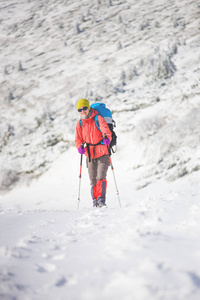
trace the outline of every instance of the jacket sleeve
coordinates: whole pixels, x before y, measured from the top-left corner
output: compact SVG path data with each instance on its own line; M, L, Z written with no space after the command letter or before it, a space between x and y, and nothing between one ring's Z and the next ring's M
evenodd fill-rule
M82 129L80 125L80 121L79 120L76 126L75 142L76 147L77 149L82 145L80 144L84 143L82 135Z
M103 138L105 134L110 140L111 142L112 138L112 135L110 130L104 118L100 115L98 115L99 126L103 136Z

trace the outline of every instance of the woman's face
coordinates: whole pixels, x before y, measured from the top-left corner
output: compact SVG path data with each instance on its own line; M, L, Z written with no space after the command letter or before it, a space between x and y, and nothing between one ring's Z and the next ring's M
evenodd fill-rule
M86 107L82 107L78 109L79 114L80 112L81 118L86 118L89 113L89 109Z

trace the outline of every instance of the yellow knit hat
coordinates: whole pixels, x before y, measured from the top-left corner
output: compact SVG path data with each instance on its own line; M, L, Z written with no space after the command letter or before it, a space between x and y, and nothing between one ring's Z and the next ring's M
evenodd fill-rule
M77 106L77 110L82 107L88 107L89 111L90 109L90 105L88 100L86 99L80 99L77 103L76 108Z

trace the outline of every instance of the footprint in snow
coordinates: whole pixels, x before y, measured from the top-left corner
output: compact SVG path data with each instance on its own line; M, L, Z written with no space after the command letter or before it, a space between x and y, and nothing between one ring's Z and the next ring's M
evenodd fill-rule
M44 241L41 237L34 235L35 236L31 236L28 240L28 243L31 244L39 243Z
M52 272L56 270L56 265L48 263L44 263L46 264L37 264L36 267L37 271L41 273L50 272Z
M64 286L67 282L66 278L65 277L61 277L56 283L55 286L60 287Z
M192 272L189 272L188 274L190 277L194 285L198 288L200 288L200 277L196 274Z
M4 269L0 271L0 282L5 282L11 280L13 280L13 278L15 275L15 274L11 272L6 269Z
M25 259L30 258L30 256L31 250L27 248L18 247L14 247L11 251L12 257L19 259Z
M16 284L15 287L20 291L25 291L27 288L27 286L20 284ZM14 299L15 299L15 298L14 297Z
M43 242L45 241L42 237L34 235L30 236L26 236L22 238L18 241L17 246L20 247L26 248L30 246L30 244L34 244Z

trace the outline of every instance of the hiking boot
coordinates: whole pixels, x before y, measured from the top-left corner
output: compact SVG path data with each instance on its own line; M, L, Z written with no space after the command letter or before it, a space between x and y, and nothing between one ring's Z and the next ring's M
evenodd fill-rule
M97 201L97 206L100 207L106 206L105 202L105 198L103 197L99 197Z
M97 200L95 200L97 199L93 200L93 207L97 207Z

